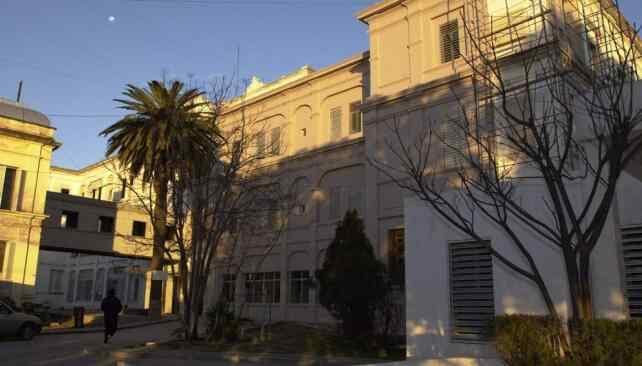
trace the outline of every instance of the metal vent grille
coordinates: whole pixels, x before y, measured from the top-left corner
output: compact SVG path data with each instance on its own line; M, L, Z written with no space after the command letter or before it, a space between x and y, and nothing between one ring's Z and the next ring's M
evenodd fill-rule
M630 318L642 318L642 226L633 227L622 228L622 237L623 257L625 281L625 287L629 309Z
M440 25L440 36L441 58L441 62L444 63L450 62L460 57L459 33L458 20L453 20L446 23Z
M490 242L468 242L450 243L449 247L450 255L450 287L453 339L464 341L483 341L489 339L489 323L494 317L495 312L494 305L492 262L492 257L489 248Z

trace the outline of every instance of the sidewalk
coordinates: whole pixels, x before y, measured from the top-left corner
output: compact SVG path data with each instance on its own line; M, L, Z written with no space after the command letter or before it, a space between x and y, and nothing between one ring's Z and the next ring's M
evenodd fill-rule
M84 328L69 328L47 329L42 330L40 334L42 336L50 335L73 334L96 333L100 333L104 332L104 327L88 327ZM117 329L129 329L171 322L178 320L177 316L169 316L162 319L156 320L149 320L119 325Z
M233 352L217 352L186 350L173 350L165 349L160 345L153 345L135 349L112 352L110 360L104 361L101 365L125 364L135 366L153 365L157 366L187 364L194 366L207 365L237 365L241 364L284 365L304 365L308 366L317 365L371 365L383 363L386 361L378 360L358 359L342 357L324 357L302 354L290 354L264 353L256 354Z

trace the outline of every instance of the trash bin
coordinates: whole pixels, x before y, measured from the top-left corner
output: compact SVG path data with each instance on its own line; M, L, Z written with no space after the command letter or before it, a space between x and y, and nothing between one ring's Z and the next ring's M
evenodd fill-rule
M80 306L73 308L74 324L74 328L84 328L84 315L85 311L84 307Z

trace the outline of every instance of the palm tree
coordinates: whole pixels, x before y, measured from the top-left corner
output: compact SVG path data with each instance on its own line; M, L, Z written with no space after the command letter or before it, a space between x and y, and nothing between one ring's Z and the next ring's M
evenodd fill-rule
M150 270L162 270L164 253L164 246L167 234L168 196L168 185L169 179L187 165L211 155L216 148L218 135L215 128L213 115L208 112L208 103L202 98L203 93L195 89L184 90L184 84L175 80L170 86L158 81L149 81L146 89L129 84L123 94L126 99L115 99L121 109L128 111L127 115L99 133L108 138L106 156L117 158L122 167L126 167L131 178L139 178L145 184L152 184L154 199L152 212L153 240L153 251ZM160 316L161 281L152 281L150 308L151 315Z

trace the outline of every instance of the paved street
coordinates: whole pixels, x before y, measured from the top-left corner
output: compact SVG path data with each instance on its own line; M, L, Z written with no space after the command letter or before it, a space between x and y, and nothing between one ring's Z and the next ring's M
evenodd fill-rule
M178 322L170 322L161 324L131 329L120 330L109 344L103 344L103 333L97 333L40 336L31 341L0 341L0 364L4 365L35 366L56 366L63 365L67 366L94 365L106 359L110 352L150 342L156 342L169 340L174 329L178 326Z
M247 358L229 357L225 359L215 353L205 352L185 352L162 349L151 349L146 352L135 352L126 357L124 361L118 361L113 357L115 351L131 349L149 342L161 342L171 339L171 333L178 326L177 322L166 323L131 329L120 330L108 345L102 343L102 333L75 334L61 335L40 336L31 341L0 341L0 364L4 366L85 366L89 365L102 366L167 366L180 365L199 366L203 365L214 366L235 365L239 366L260 365L270 366L283 365L351 365L356 363L344 360L340 362L310 360L304 356L298 359L286 358L273 358L263 357L259 355Z

